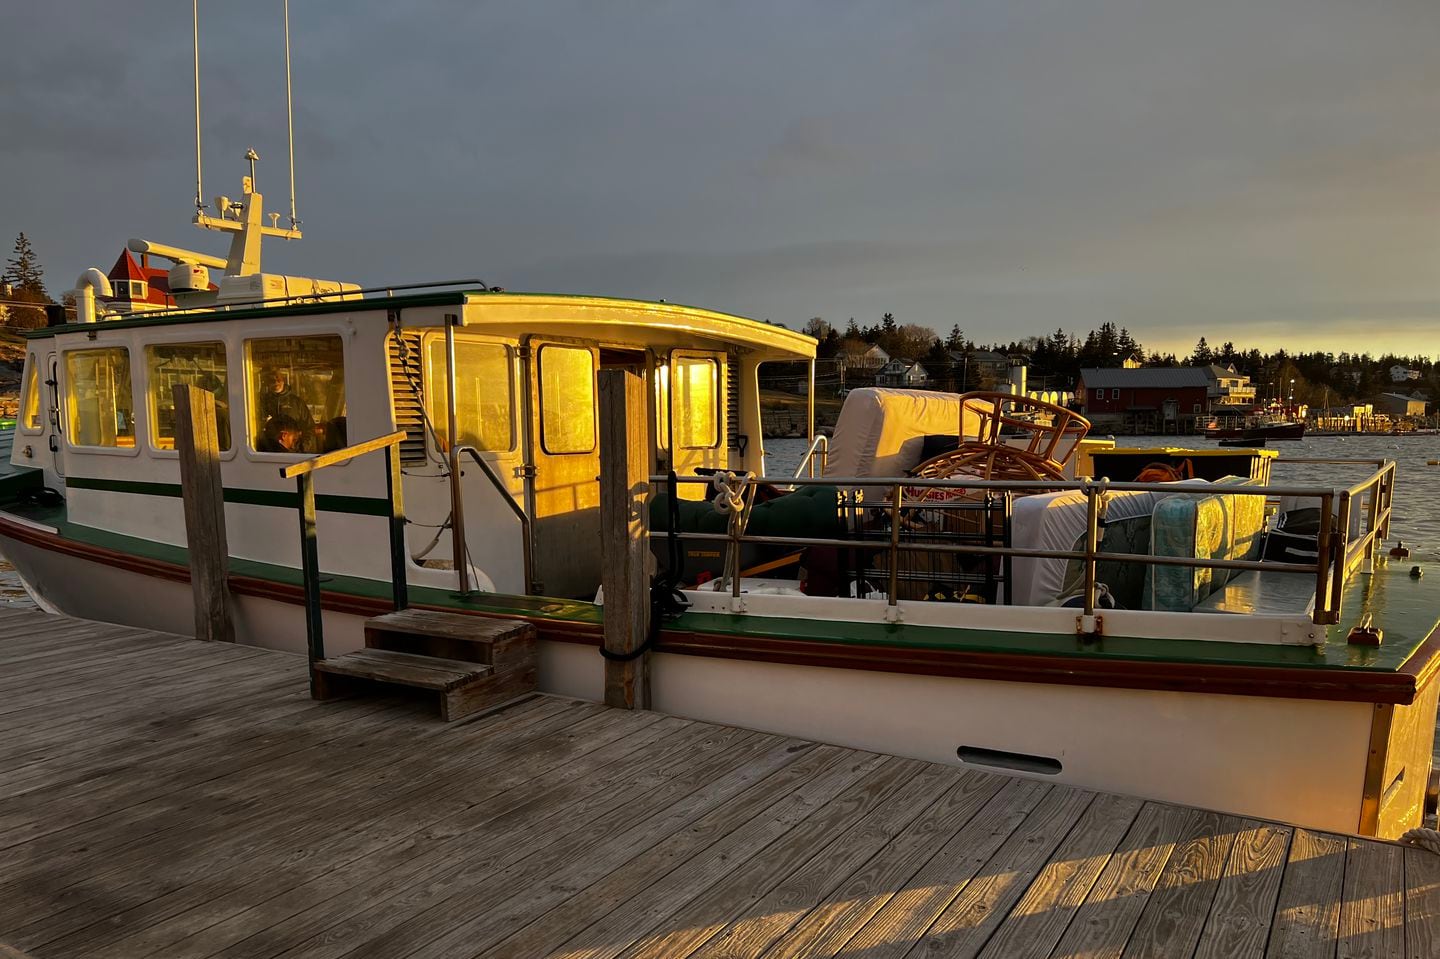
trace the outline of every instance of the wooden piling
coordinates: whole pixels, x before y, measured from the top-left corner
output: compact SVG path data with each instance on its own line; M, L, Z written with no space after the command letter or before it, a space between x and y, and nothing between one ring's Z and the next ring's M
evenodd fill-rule
M650 627L650 559L647 505L648 484L647 425L644 380L627 370L609 369L599 372L600 506L604 622L603 641L605 651L622 657L642 647ZM605 703L612 707L649 709L648 652L631 659L605 659Z
M189 384L178 384L173 387L176 421L176 447L179 455L186 533L195 617L195 634L198 639L229 642L235 641L227 574L228 554L216 418L215 397L208 391Z

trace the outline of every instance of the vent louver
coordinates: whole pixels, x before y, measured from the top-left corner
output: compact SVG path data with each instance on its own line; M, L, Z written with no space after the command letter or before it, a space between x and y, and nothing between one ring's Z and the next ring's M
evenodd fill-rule
M725 375L726 423L726 432L727 448L734 450L739 449L740 411L739 385L738 380L739 356L732 354L727 356Z
M422 380L422 364L421 339L419 333L391 333L388 339L390 381L396 429L406 432L406 437L400 444L402 466L424 465L427 461L422 398L416 387Z

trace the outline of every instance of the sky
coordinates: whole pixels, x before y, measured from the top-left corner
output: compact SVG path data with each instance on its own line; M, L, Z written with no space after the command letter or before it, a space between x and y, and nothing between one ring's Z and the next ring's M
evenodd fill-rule
M1440 354L1440 4L1432 0L920 0L610 1L292 0L291 18L298 208L306 239L266 245L265 269L377 285L477 277L508 289L660 298L783 323L877 321L882 313L990 343L1116 322L1148 348L1188 352L1198 338L1264 348ZM152 0L60 0L8 9L0 92L0 246L22 230L30 236L55 296L89 265L108 269L129 236L223 254L225 239L190 226L195 184L190 3ZM267 210L288 214L282 2L199 2L205 196L238 195L245 149L255 148Z

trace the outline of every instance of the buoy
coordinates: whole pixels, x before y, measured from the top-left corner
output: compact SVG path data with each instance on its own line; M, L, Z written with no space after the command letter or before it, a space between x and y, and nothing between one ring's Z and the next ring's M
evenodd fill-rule
M1410 574L1411 578L1420 579L1423 575L1423 569L1417 565L1412 567Z
M1440 460L1431 459L1427 461L1427 466L1440 466Z

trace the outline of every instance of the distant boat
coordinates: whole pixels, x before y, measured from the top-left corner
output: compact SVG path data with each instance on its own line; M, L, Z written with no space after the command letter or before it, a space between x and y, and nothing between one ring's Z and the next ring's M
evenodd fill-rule
M1241 438L1247 441L1264 440L1281 440L1294 441L1303 439L1306 427L1306 423L1299 421L1290 421L1286 422L1274 422L1259 424L1244 429L1241 434Z
M1207 438L1222 440L1236 439L1246 442L1253 442L1269 440L1299 440L1303 438L1306 426L1303 419L1297 419L1292 408L1274 405L1266 408L1256 407L1236 425L1222 426L1217 418L1202 430Z

